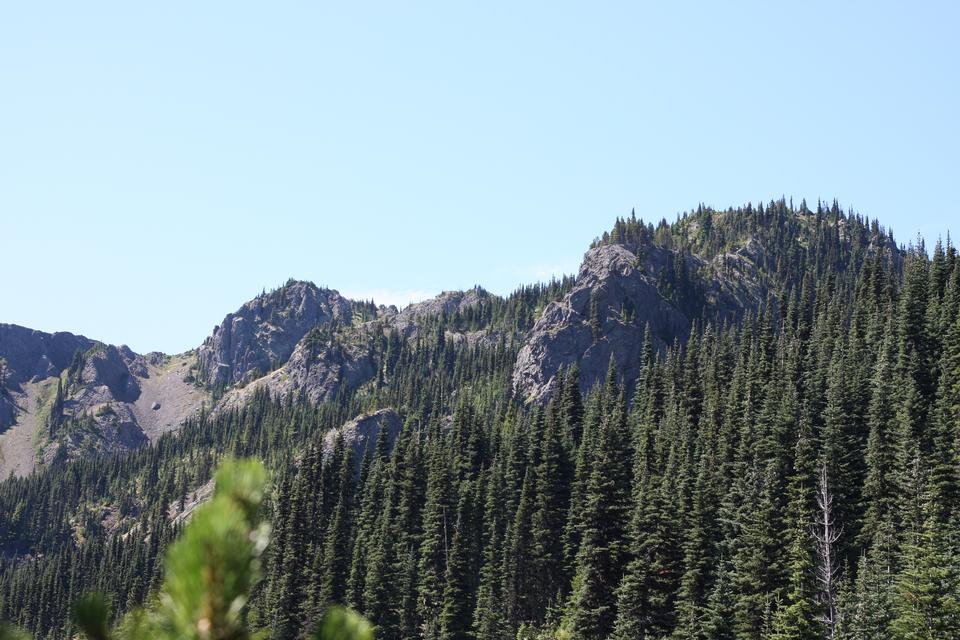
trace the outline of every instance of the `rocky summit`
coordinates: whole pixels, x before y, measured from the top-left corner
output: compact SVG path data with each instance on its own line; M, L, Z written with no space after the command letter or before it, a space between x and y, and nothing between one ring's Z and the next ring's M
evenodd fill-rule
M553 393L559 372L574 365L579 368L582 389L587 390L602 379L612 361L619 376L628 381L636 380L642 348L647 332L654 348L661 351L674 341L685 341L694 322L708 318L720 323L737 320L746 310L756 308L766 292L760 279L745 271L738 272L736 278L725 275L718 266L720 261L682 253L650 243L639 244L603 244L587 252L572 290L560 300L547 306L525 340L514 369L514 386L519 395L528 400L542 402ZM676 273L681 273L684 284L693 295L680 300L672 285Z
M334 322L349 323L351 319L351 303L340 296L337 291L319 288L312 283L291 280L283 287L256 297L225 317L222 323L214 328L213 333L197 350L198 376L209 387L223 387L243 382L264 375L287 361L300 341L311 329Z

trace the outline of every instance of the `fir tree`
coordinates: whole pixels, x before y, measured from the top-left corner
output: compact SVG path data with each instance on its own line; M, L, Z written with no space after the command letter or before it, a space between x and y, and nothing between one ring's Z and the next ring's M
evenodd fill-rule
M586 490L583 531L569 607L568 622L574 637L580 639L605 638L612 632L615 620L614 591L622 576L624 560L627 556L626 537L629 509L631 468L630 437L625 414L623 394L618 392L614 375L615 369L612 360L608 376L607 393L617 399L611 402L614 409L603 422L598 436L597 449Z

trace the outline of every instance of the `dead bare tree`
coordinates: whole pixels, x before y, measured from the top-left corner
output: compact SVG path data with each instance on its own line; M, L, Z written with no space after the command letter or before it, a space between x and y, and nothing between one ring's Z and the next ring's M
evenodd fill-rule
M817 517L813 532L817 547L817 579L819 583L824 611L821 620L825 627L828 640L835 639L838 622L837 590L840 568L836 555L835 546L842 533L842 529L836 526L833 515L833 496L829 488L828 473L825 461L821 466L816 496L818 508Z

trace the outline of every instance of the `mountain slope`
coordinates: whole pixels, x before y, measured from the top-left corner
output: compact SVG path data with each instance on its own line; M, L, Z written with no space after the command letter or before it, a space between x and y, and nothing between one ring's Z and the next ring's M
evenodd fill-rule
M960 433L960 257L952 246L901 251L877 224L831 207L794 209L782 202L719 212L701 208L671 224L621 220L591 247L577 278L505 297L451 293L417 309L415 331L400 330L397 310L354 303L349 322L320 322L296 338L287 359L214 391L230 408L197 415L148 446L106 457L79 456L0 484L0 613L44 637L67 637L70 594L99 588L121 611L152 596L164 551L191 510L209 494L211 471L226 456L261 458L276 478L268 503L276 540L263 559L265 579L246 606L248 621L269 636L302 637L327 604L347 603L371 618L384 638L419 640L434 633L499 640L521 637L727 637L824 637L824 606L836 606L846 625L870 626L876 637L898 638L919 619L939 625L933 638L960 635L946 611L960 593L960 564L948 545L959 536L957 449ZM815 518L836 524L828 555L840 568L835 589L823 590L812 577L825 556L808 524ZM104 361L90 374L119 396L125 388ZM350 361L372 363L353 384L340 373ZM589 378L611 358L622 367L595 383ZM528 394L516 374L525 365L538 377ZM648 325L653 348L637 352ZM572 379L573 363L589 374ZM549 381L553 365L564 382Z
M87 454L107 454L136 448L178 426L210 400L210 394L190 382L190 358L185 356L170 357L155 353L142 356L124 346L118 347L67 333L48 334L13 325L0 325L0 359L4 363L0 389L0 472L4 477L11 472L20 475L31 472L36 466Z

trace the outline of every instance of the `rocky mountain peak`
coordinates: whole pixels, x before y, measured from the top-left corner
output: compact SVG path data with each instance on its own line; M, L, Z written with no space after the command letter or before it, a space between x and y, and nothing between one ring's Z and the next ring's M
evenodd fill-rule
M212 387L223 387L256 378L278 367L287 361L302 338L314 327L334 322L347 323L351 322L351 303L334 290L321 288L309 282L291 280L282 287L262 294L241 306L236 312L228 314L198 350L198 362L201 381Z
M580 368L582 389L587 390L604 377L612 357L621 381L630 384L637 376L645 332L649 328L653 348L662 350L675 340L685 341L695 320L721 322L738 318L761 303L769 292L760 266L766 258L766 250L760 239L747 235L739 247L707 257L654 240L653 234L640 227L640 231L614 241L598 242L586 252L573 289L561 300L548 306L529 333L518 355L513 375L514 391L526 400L541 402L552 396L559 371L576 363Z
M622 380L628 384L636 377L645 328L649 326L654 347L661 348L674 340L685 341L693 322L734 322L771 296L775 299L799 285L808 263L819 263L841 274L868 256L878 256L896 266L903 260L891 236L875 222L844 215L836 205L809 210L804 202L797 210L782 200L763 205L717 210L701 207L670 224L663 220L655 226L634 217L617 220L612 230L596 240L586 254L573 288L562 300L548 305L528 334L516 361L513 376L514 391L529 401L544 401L552 394L559 370L578 362L584 390L603 377L612 356Z

